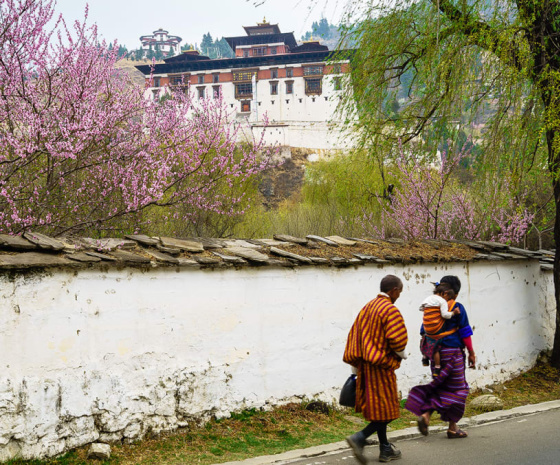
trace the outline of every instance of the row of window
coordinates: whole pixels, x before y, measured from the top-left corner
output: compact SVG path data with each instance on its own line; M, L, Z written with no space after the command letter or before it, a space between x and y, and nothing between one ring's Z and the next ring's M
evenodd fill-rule
M305 80L305 92L307 95L318 94L322 94L322 78L309 78ZM253 88L252 83L240 83L235 85L235 98L239 99L244 98L252 98ZM279 87L279 81L270 82L270 95L278 95ZM285 94L293 94L293 81L284 81L285 89ZM218 98L222 94L221 86L212 86L212 94L213 98ZM205 87L197 87L197 93L199 98L204 98L206 94ZM341 90L340 78L334 78L334 90ZM183 92L187 91L189 85L175 86L174 90ZM154 96L157 95L158 91L154 91Z
M244 100L240 102L241 112L250 112L251 110L251 101L249 100ZM311 101L315 102L316 98L314 96ZM303 99L300 98L298 103L302 103ZM289 104L290 100L288 98L285 103ZM275 103L274 99L272 102L271 100L271 104ZM233 108L233 103L229 105ZM259 107L261 104L261 102L258 102ZM325 100L328 100L328 97L325 97Z
M257 71L239 71L233 73L233 81L251 81L254 75L256 75ZM303 67L303 72L304 76L323 75L323 66L318 65L316 66L307 66ZM181 85L190 80L190 75L185 75L183 76L170 76L170 85L174 86ZM278 69L270 69L270 79L279 79ZM285 68L285 78L293 78L293 68ZM220 83L220 73L212 73L212 83ZM205 74L197 75L197 84L205 84ZM161 87L161 81L160 77L154 77L153 87ZM335 68L335 73L337 72Z
M243 58L247 58L251 56L266 56L267 54L267 47L255 47L251 49L244 49L243 52ZM276 55L278 52L278 48L276 47L269 47L269 54L272 55ZM284 52L286 53L289 51L289 47L286 44Z

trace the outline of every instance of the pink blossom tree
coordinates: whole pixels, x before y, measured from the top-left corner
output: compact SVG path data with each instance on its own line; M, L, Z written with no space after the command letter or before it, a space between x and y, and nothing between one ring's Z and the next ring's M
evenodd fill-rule
M464 150L451 156L444 152L440 165L436 167L415 156L406 156L403 150L401 146L394 167L400 183L389 199L381 199L381 227L376 226L372 216L366 216L363 224L366 231L382 237L390 235L389 230L397 231L408 239L465 239L474 240L487 239L510 243L520 243L529 228L534 216L523 206L523 195L515 196L508 180L504 178L498 182L489 182L483 198L479 198L464 185L456 179L456 173L461 161L467 158L468 153Z
M267 167L271 154L260 139L247 144L237 144L239 125L232 122L222 101L192 99L188 93L177 93L161 102L144 98L144 88L134 85L125 73L115 69L118 47L110 47L98 38L96 27L78 21L68 28L62 17L54 18L54 0L0 0L0 176L0 232L17 234L29 229L40 230L56 235L96 230L117 229L131 220L141 221L144 210L155 207L166 207L167 211L188 212L184 220L197 209L228 215L235 214L244 194L233 197L224 195L227 189L217 189L219 185L230 186L248 179Z

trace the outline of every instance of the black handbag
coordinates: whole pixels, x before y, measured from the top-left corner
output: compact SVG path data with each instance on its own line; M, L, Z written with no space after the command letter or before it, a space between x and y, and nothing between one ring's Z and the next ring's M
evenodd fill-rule
M357 376L355 374L351 374L344 384L341 391L339 401L340 405L347 407L355 407L356 401L356 380Z

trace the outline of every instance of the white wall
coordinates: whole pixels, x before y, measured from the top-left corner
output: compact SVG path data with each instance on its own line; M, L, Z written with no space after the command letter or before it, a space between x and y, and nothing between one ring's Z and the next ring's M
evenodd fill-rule
M410 331L409 356L398 373L399 386L405 396L410 387L427 379L427 370L421 366L418 348L421 314L417 309L419 302L432 291L430 283L445 274L457 274L464 283L459 300L465 304L475 332L474 343L479 359L479 370L467 372L470 384L480 386L510 377L518 371L531 367L540 351L551 347L554 324L554 304L551 273L541 271L537 261L492 263L367 266L343 269L319 267L279 268L255 268L211 271L171 268L109 270L58 271L1 276L0 335L1 366L0 385L0 458L6 459L19 453L25 458L49 456L94 440L135 440L150 430L167 430L213 415L221 417L234 410L271 405L305 396L333 400L350 369L341 362L347 332L360 308L376 295L381 277L390 272L402 276L406 286L398 303Z

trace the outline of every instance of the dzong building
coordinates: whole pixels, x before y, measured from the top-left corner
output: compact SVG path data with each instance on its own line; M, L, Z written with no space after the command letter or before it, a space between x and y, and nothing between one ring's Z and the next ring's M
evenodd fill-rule
M164 59L164 63L156 64L152 74L150 65L135 66L145 75L148 95L156 100L163 95L165 87L186 87L197 98L214 98L221 96L236 118L247 120L255 133L259 133L263 130L265 113L268 120L265 136L267 143L276 143L285 147L310 149L318 153L349 148L348 138L344 137L336 110L342 94L342 76L349 71L349 58L352 51L340 52L329 51L328 47L312 40L298 46L293 33L282 33L277 25L264 21L256 26L244 27L246 35L224 38L235 53L235 58L211 59L192 50Z

